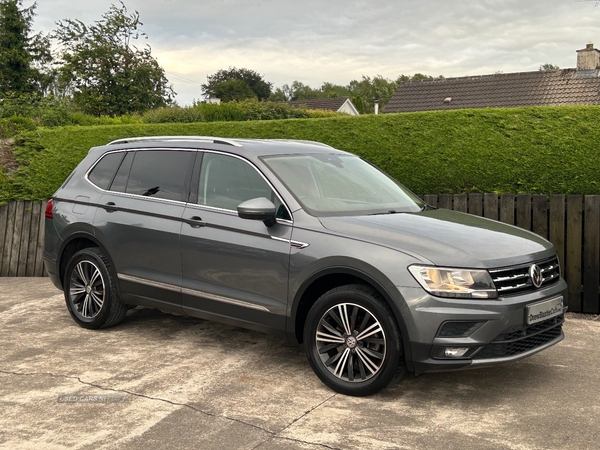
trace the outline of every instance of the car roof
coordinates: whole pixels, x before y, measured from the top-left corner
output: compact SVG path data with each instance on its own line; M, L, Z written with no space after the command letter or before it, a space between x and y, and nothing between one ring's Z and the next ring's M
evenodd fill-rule
M119 149L147 149L151 148L172 149L190 148L197 149L217 150L238 155L250 157L290 154L349 154L349 153L319 142L303 140L281 139L263 139L229 138L206 136L148 136L119 139L111 142L104 146L91 148L90 152L98 151L102 153Z

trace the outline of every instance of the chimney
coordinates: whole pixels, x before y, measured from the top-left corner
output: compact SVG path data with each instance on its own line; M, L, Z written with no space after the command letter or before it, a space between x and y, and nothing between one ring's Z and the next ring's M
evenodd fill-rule
M594 48L593 43L588 43L585 49L577 50L577 71L594 71L600 67L600 51Z

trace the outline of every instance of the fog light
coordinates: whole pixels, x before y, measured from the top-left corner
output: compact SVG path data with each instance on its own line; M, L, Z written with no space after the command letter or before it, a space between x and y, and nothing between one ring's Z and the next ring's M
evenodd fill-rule
M458 358L462 357L469 351L469 347L448 347L444 349L444 354L446 357L453 358Z
M432 357L435 359L465 359L469 358L472 354L476 352L479 347L461 347L455 346L451 347L441 346L435 346L432 350Z

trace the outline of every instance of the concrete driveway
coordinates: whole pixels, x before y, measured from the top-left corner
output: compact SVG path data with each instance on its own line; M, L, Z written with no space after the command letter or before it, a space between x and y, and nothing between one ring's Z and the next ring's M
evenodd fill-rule
M148 309L133 309L122 324L110 330L90 331L78 327L69 317L62 295L46 278L0 278L0 448L149 449L153 448L244 449L520 449L600 449L600 321L569 317L565 326L567 338L557 346L521 362L479 370L405 377L374 397L352 398L330 392L312 373L301 348L266 335L196 319L168 315Z

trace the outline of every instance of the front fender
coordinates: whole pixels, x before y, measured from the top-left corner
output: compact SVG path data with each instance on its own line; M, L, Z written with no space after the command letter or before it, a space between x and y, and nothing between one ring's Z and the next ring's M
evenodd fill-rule
M411 320L410 312L406 303L392 281L383 273L371 265L360 259L343 257L328 257L316 261L306 267L292 279L290 279L290 289L289 298L293 300L288 304L288 312L286 320L286 333L290 339L297 341L296 321L300 303L307 290L321 279L331 275L344 275L354 277L371 286L379 292L390 307L399 326L406 360L410 364L411 357L410 344L410 339L408 332L407 320ZM311 302L317 301L315 297Z

